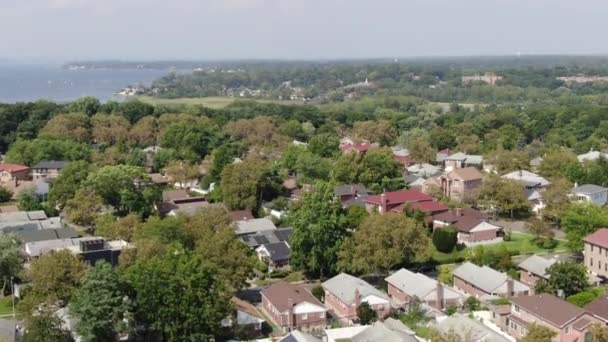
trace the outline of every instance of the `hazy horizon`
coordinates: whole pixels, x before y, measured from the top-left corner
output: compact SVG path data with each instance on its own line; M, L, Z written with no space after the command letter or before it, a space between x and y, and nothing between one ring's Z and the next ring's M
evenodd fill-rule
M608 26L605 16L608 12L608 2L597 0L460 0L177 0L1 0L0 5L0 30L8 34L0 35L0 60L27 60L65 62L79 60L193 60L200 61L235 60L318 60L402 58L538 55L608 55L608 47L601 43Z

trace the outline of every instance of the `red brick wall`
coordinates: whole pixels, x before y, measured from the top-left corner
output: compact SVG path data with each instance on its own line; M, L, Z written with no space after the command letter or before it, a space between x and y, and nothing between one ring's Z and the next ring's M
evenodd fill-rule
M327 326L327 317L325 312L310 313L306 315L300 314L294 314L290 327L288 313L275 313L274 306L268 301L266 297L262 295L262 307L266 313L270 316L274 322L283 328L290 328L309 329L323 327Z
M520 281L525 284L531 286L535 286L536 284L541 278L524 270L520 270Z
M326 291L325 296L325 305L329 312L337 318L345 320L353 320L353 321L358 319L357 313L357 309L354 304L349 306L343 303L336 297L330 292ZM391 313L390 303L383 305L372 305L371 308L378 313L378 317L382 318L387 316Z
M400 290L396 287L389 283L388 282L388 287L387 291L389 296L399 303L405 303L409 302L409 296Z
M480 289L455 276L454 277L454 288L459 289L464 292L468 295L473 296L482 296L486 294L488 294L487 293Z

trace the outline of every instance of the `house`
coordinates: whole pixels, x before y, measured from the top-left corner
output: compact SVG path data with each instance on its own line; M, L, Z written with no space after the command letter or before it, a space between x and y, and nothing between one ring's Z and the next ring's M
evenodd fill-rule
M416 163L411 157L407 156L398 156L394 155L393 158L394 160L398 162L402 165L402 169L405 171L411 166L415 164Z
M425 201L423 202L405 203L391 209L390 212L403 213L406 208L410 212L418 211L422 213L426 216L430 216L445 212L449 210L448 206L440 202L434 201ZM428 223L432 223L430 219Z
M503 175L502 178L515 180L521 183L525 188L528 201L532 202L532 211L537 213L543 210L545 205L542 199L542 190L547 187L551 183L543 177L529 171L523 170L519 170Z
M251 210L237 210L235 211L230 211L228 214L233 222L238 221L248 220L255 219Z
M584 264L588 270L593 274L604 278L608 278L608 228L602 228L584 238L583 239L584 247L583 251L584 259Z
M441 168L427 163L420 163L422 164L417 163L406 168L408 174L410 175L414 175L419 177L426 178L437 175L441 172Z
M358 321L357 310L361 303L368 303L373 310L377 313L379 318L383 318L390 314L390 302L388 296L363 280L345 273L341 273L336 276L322 283L322 286L325 291L325 304L327 308L337 319L348 322Z
M463 168L467 167L472 166L479 168L481 168L483 161L483 157L480 155L468 155L459 151L458 153L453 154L446 157L443 162L444 162L445 171L448 172L458 168Z
M492 72L487 72L483 75L475 74L476 75L468 76L462 76L462 84L465 85L474 82L482 82L486 83L490 85L495 85L497 81L503 80L503 76L499 76Z
M595 161L601 158L608 159L608 154L601 152L592 150L587 153L583 154L577 156L578 161L582 163L582 162L589 161Z
M452 211L446 211L432 216L433 228L436 229L448 226L452 226L458 230L458 242L467 245L482 243L495 242L502 240L504 234L503 227L488 222L485 215L476 209L470 208L458 208Z
M415 175L405 175L405 181L409 189L417 189L419 190L422 189L425 179L425 178Z
M327 310L319 300L311 294L305 286L280 282L268 287L261 291L262 303L262 309L274 322L278 326L286 330L300 329L307 330L323 328L327 325Z
M379 195L368 196L365 200L365 206L368 212L378 212L382 214L390 211L394 208L406 204L413 204L419 202L431 201L434 199L429 195L425 194L418 190L412 190L402 190L390 192L386 192Z
M271 269L281 268L288 265L290 253L290 248L289 244L285 241L281 241L279 242L267 243L260 246L256 248L256 254L260 260L267 263Z
M417 342L414 332L407 328L404 324L397 320L392 318L389 318L383 322L378 321L370 325L346 327L342 328L328 329L325 330L325 341L330 342L342 342L346 341L353 342L368 342L372 341L395 342Z
M481 187L483 177L480 171L474 167L467 167L463 168L457 168L445 174L429 178L424 182L422 192L429 194L435 191L439 191L444 195L454 200L464 201L471 197L477 188Z
M520 281L525 284L533 288L539 280L543 279L547 279L546 270L551 266L557 262L557 259L547 259L536 255L532 255L524 260L517 265L520 270Z
M42 161L31 167L32 173L32 177L34 180L43 179L49 179L58 177L60 175L61 171L68 163L68 161Z
M0 183L8 183L12 182L25 181L29 179L30 169L29 167L23 165L15 164L4 163L0 163Z
M512 279L506 274L495 270L486 266L478 266L469 262L465 262L452 271L454 283L454 287L458 290L470 296L474 296L481 299L491 299L497 297L510 297L524 295L528 295L531 291L530 287L518 281Z
M115 266L118 264L120 253L126 249L132 248L134 246L122 240L114 240L112 241L97 237L83 237L81 238L74 238L29 242L25 244L24 250L29 259L36 259L53 251L67 250L78 256L84 261L93 265L98 261L103 260Z
M302 332L298 330L293 330L292 332L278 340L278 342L322 342L322 340L317 338L313 336Z
M394 305L402 306L409 303L412 299L416 298L422 302L440 311L451 305L460 307L466 298L464 294L444 285L436 280L419 273L415 273L405 269L401 269L384 279L388 285L388 294Z
M443 317L431 326L442 334L455 334L459 336L462 341L496 342L511 342L506 338L499 334L478 321L461 314L456 314Z
M200 209L209 205L205 197L201 196L192 196L187 190L181 189L179 190L166 190L162 192L162 203L157 208L161 216L177 216L178 214L193 215Z
M257 232L257 233L242 235L238 237L246 244L253 249L255 249L262 245L270 243L283 242L289 242L293 229L290 227L285 227L283 228L278 228L274 230L269 230Z
M68 227L64 227L60 217L47 218L46 214L42 211L16 211L12 212L4 212L0 213L0 232L7 234L14 234L17 239L24 243L30 242L69 238L73 238L78 237L78 233L72 228Z
M436 153L435 163L442 166L445 159L446 158L454 152L451 149L447 148L442 150L441 150Z
M585 306L585 310L591 314L596 318L600 320L605 324L608 324L608 295L604 294L592 302Z
M596 185L590 184L586 184L578 186L575 183L575 187L571 191L571 196L575 201L590 203L600 205L605 205L608 201L608 188Z
M591 324L599 321L584 309L557 297L553 295L544 293L530 296L520 296L511 300L511 313L508 317L508 325L507 330L509 334L518 339L524 337L527 333L527 327L533 323L545 326L556 332L556 336L553 341L565 342L576 341L588 341L588 329Z
M247 337L252 338L259 337L262 333L263 324L266 322L263 316L253 305L248 302L235 297L232 297L231 301L235 309L234 315L226 318L221 321L222 327L229 328L237 328L244 332Z
M365 200L368 196L371 191L364 186L360 184L355 184L353 185L342 185L334 187L334 195L339 198L342 205L346 208L353 206L365 207Z
M361 142L363 143L358 143L341 145L340 148L343 154L355 153L358 154L364 154L371 150L377 149L380 147L378 143Z
M274 223L270 219L266 218L256 218L258 219L241 220L235 222L235 231L237 235L253 234L268 231L272 231L277 229Z

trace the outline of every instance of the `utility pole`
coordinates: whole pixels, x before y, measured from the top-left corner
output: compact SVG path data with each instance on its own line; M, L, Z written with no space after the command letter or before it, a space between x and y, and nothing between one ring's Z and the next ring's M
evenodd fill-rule
M14 282L14 278L15 277L11 276L11 286L12 304L13 318L17 317L16 316L15 309L15 296L14 292L15 292Z

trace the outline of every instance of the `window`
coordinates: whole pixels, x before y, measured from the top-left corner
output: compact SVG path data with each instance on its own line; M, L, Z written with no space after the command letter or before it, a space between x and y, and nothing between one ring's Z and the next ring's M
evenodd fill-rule
M308 319L308 315L309 314L305 313L301 315L302 319L303 320L307 320Z
M319 315L319 318L325 318L325 312L321 312Z
M593 264L593 258L590 258L590 265L592 268Z
M590 251L593 252L594 248L594 246L592 245L590 245Z
M518 313L520 312L520 310L518 306L514 306L514 311Z
M601 261L598 261L598 269L602 270L601 269Z
M565 333L568 334L570 333L570 327L566 327L565 329Z

